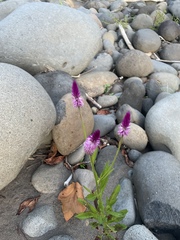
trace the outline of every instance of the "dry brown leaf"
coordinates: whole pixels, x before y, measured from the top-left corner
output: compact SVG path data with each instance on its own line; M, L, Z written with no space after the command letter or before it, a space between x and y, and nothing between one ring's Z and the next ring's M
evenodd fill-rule
M38 197L32 198L30 198L26 200L21 203L17 212L16 215L20 215L26 208L30 208L29 209L28 213L32 211L34 208L40 197L39 195Z
M66 156L55 156L58 154L58 150L56 144L53 142L51 146L50 153L48 154L48 158L44 160L44 164L45 163L49 165L55 165L63 161L65 157Z
M65 157L66 156L58 156L56 157L51 157L47 159L44 160L44 164L45 163L49 165L55 165L63 161Z
M73 183L68 186L68 187L61 191L58 197L58 200L60 200L62 204L62 211L64 215L65 220L67 221L71 218L72 218L75 213L80 213L85 211L86 209L86 207L79 202L78 199L79 198L84 199L83 193L83 189L81 185L77 182L73 182Z
M110 114L109 110L102 109L98 111L97 114L98 115L106 115Z

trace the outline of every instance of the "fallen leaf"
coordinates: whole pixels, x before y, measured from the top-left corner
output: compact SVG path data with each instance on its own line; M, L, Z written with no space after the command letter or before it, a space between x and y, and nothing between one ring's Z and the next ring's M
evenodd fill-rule
M106 115L110 114L109 110L102 109L98 111L97 114L98 115Z
M53 142L51 146L50 153L48 154L48 158L44 160L44 164L45 163L49 165L55 165L63 161L65 157L66 156L59 155L61 156L57 156L58 154L58 150L56 144Z
M86 209L86 207L79 202L78 199L84 199L83 193L83 189L81 185L77 182L74 182L71 184L59 193L58 200L60 200L62 204L62 211L64 215L65 220L67 221L71 218L72 218L74 214L84 212Z
M65 157L66 156L64 156L60 155L62 156L52 157L44 160L44 164L45 163L49 165L55 165L63 161Z
M29 209L28 213L32 211L34 208L40 197L39 195L38 197L32 198L30 198L26 200L21 203L17 212L16 215L20 215L26 208L30 208Z

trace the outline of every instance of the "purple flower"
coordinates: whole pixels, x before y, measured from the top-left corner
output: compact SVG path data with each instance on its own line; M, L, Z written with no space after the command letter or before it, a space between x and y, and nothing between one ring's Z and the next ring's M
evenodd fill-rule
M122 136L120 137L127 136L129 134L130 128L130 112L128 111L124 117L121 123L118 128L118 135Z
M73 105L74 107L78 107L78 108L83 106L84 104L82 97L80 96L80 92L76 81L74 79L72 86L72 95Z
M89 136L84 143L84 149L86 154L90 155L94 154L93 153L100 143L100 130L97 130Z

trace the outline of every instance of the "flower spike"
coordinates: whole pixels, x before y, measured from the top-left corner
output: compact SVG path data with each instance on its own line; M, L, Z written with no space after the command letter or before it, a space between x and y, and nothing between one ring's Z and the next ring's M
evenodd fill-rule
M97 130L89 136L84 143L84 149L86 154L90 155L94 154L93 153L96 149L100 143L100 130Z
M120 125L119 126L118 131L118 135L122 136L120 137L127 136L129 134L130 128L130 112L128 111L124 117Z
M73 105L74 107L78 107L78 108L83 106L84 104L82 97L81 98L80 93L77 82L74 80L72 86L72 95Z

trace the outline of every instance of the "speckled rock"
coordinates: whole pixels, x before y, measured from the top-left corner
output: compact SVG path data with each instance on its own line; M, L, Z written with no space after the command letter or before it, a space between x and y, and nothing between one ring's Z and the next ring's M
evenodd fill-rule
M74 151L78 147L83 143L84 139L84 135L79 110L78 108L74 108L72 102L72 96L69 92L68 94L64 95L61 99L57 104L56 107L58 118L58 124L54 127L53 132L53 137L54 141L56 144L59 152L63 155L67 155ZM94 126L94 120L93 115L88 103L84 100L84 105L81 109L81 111L84 123L86 130L86 134L89 135L91 134Z
M28 214L28 215L23 222L22 228L25 234L26 234L30 237L39 237L43 235L49 231L54 229L56 228L58 224L54 213L53 207L48 205L45 205L35 209L34 211Z
M32 184L37 191L41 193L55 193L58 191L62 190L64 187L64 181L66 181L70 174L70 171L62 164L64 163L60 163L57 165L52 166L44 164L39 167L34 173L31 180Z
M121 57L117 60L116 65L116 69L118 76L131 77L135 76L138 77L143 77L149 75L153 70L153 65L150 58L144 53L138 50L130 50L127 52Z
M100 95L104 93L106 84L112 85L116 79L118 79L117 74L116 76L113 72L105 71L98 71L96 72L92 72L85 74L81 76L77 79L77 83L85 89L86 93L88 93L91 97L95 97Z
M123 137L123 143L128 147L131 149L134 149L140 151L144 150L148 142L148 138L145 131L139 126L133 123L131 123L130 126L130 131L128 135ZM119 124L115 127L114 132L114 134L117 140L119 141L120 137L117 132L118 132L118 130Z
M156 72L158 73L154 73L149 76L149 79L152 79L158 82L156 83L158 84L161 91L166 92L172 93L176 92L179 88L180 80L176 75L170 73L164 72Z

